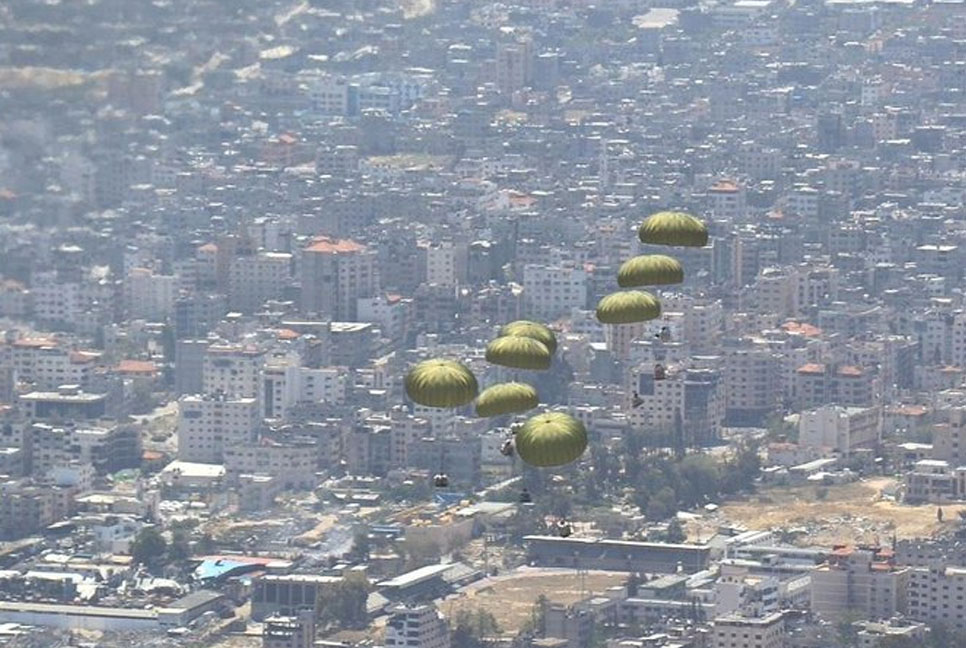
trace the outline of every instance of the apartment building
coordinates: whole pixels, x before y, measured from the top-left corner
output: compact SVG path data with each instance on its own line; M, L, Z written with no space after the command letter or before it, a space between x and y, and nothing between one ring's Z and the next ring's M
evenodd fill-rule
M849 610L854 610L866 618L886 619L905 612L907 608L906 592L910 574L909 568L896 566L891 551L879 548L860 548L840 546L833 550L827 562L812 572L811 610L814 614L826 620L838 619Z
M357 299L365 297L370 297L378 293L379 285L377 253L356 241L319 237L303 250L300 262L300 274L302 293L302 311L307 314L315 314L336 321L357 321Z
M588 274L582 267L570 266L544 266L531 264L524 267L523 277L524 299L529 312L536 318L551 319L570 313L573 309L583 309L587 307L588 293Z
M424 604L411 606L399 605L390 609L390 614L386 628L386 648L451 648L449 627L434 606Z
M820 448L831 448L847 456L859 448L875 448L881 440L882 428L881 410L877 407L862 408L858 407L844 407L836 405L827 405L801 413L799 421L799 443L805 446Z
M202 463L223 463L225 448L254 442L260 420L257 401L253 398L243 398L231 397L223 393L185 396L179 400L178 443L178 458L184 461Z
M223 394L230 397L262 399L262 386L261 373L265 363L265 352L251 347L213 345L206 348L203 363L202 392L206 394Z
M266 301L281 298L292 280L292 254L279 252L260 252L253 255L240 256L231 261L228 277L228 303L231 310L246 313L253 313L263 306Z
M908 588L908 617L914 620L929 624L941 623L951 630L962 632L966 631L966 567L948 566L941 561L927 567L914 567L910 569Z
M775 612L762 617L746 616L734 614L724 615L716 617L713 622L713 648L782 648L786 647L785 638L784 615L780 612Z

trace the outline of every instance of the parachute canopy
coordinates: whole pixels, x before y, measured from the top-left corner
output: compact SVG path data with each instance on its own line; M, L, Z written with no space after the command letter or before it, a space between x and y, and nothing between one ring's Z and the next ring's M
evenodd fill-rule
M661 313L661 305L657 298L648 292L640 291L623 291L610 294L599 301L596 311L597 317L600 322L606 324L625 324L650 320L657 318Z
M490 363L513 368L531 370L547 370L551 364L551 352L544 344L528 337L505 336L497 338L488 344L485 355L486 359Z
M542 343L547 347L551 354L555 353L557 346L557 342L554 332L548 327L540 323L527 320L519 320L509 323L500 328L499 337L508 336L530 338Z
M658 285L677 284L683 282L684 278L683 268L679 261L669 256L657 254L653 255L641 255L625 261L618 270L618 285L623 288L651 285Z
M478 383L472 372L459 362L443 359L432 359L417 364L410 370L405 379L406 393L413 402L430 407L447 408L461 407L472 401L478 394Z
M708 232L706 226L699 220L693 216L682 212L663 211L653 214L645 219L639 229L638 235L641 242L651 244L677 246L700 247L707 245L708 239Z
M489 417L515 413L524 412L537 407L539 400L536 390L530 385L517 382L507 382L493 385L484 390L476 400L476 414L480 417Z
M517 453L523 461L533 466L542 467L560 466L571 463L580 457L586 449L588 442L586 429L582 423L568 414L557 412L547 412L533 417L526 421L515 436L515 445Z

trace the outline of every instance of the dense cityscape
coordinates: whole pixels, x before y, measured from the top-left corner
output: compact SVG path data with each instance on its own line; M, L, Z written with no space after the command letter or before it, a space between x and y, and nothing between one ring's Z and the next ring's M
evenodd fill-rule
M966 0L2 0L0 21L0 646L295 648L962 648L966 634Z

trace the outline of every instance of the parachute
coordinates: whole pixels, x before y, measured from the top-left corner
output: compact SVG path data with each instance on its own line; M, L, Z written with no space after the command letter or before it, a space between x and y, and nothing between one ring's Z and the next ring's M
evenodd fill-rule
M682 212L663 211L653 214L645 219L638 231L638 235L641 242L649 244L674 246L703 247L708 243L708 230L702 222L693 216Z
M478 395L478 383L473 373L459 362L443 359L433 359L419 363L412 368L405 378L405 391L413 402L430 407L443 408L453 408L465 405L472 401Z
M604 324L625 324L655 319L661 315L661 305L657 298L648 292L640 291L621 291L606 296L599 301L596 311L598 320Z
M516 452L524 462L536 467L546 467L559 466L571 463L580 457L586 449L588 442L587 432L583 424L568 414L557 412L547 412L533 417L526 421L514 437Z
M684 272L680 262L670 256L662 255L641 255L625 261L618 270L618 285L623 288L651 285L658 285L677 284L684 281Z
M490 363L512 368L528 370L547 370L551 365L552 355L548 348L542 343L532 338L524 337L505 336L496 338L488 344L485 354L486 360Z
M480 417L491 417L514 413L524 412L537 407L539 400L536 390L528 384L516 382L508 382L493 385L484 390L476 400L476 414Z
M499 337L519 337L530 338L542 343L547 347L551 354L555 353L557 346L556 336L550 328L540 323L527 320L518 320L504 325L500 330Z

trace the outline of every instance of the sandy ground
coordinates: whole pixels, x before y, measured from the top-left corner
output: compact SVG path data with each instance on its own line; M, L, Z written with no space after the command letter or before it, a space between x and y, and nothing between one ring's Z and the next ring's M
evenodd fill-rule
M707 515L687 525L690 540L707 540L719 524L739 523L751 530L772 530L797 533L790 540L801 546L847 543L890 543L894 533L898 538L929 537L950 530L958 524L958 511L966 510L966 506L943 506L944 523L937 522L937 507L933 504L910 506L882 498L882 489L896 484L893 478L877 478L840 486L821 487L809 486L764 489L747 501L726 503L713 515ZM823 500L819 495L820 491L828 491Z
M512 573L482 580L469 586L456 595L438 603L437 607L448 618L453 618L462 607L475 613L480 607L494 615L502 632L517 633L532 616L536 600L542 593L553 603L571 604L593 593L601 593L609 587L622 584L628 578L626 574L615 572L588 572L584 578L584 592L581 591L581 581L574 570L540 570L528 568L520 568Z

